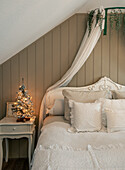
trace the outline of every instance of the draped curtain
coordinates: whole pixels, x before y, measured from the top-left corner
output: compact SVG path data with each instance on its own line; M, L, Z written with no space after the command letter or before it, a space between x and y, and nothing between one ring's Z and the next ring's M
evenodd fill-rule
M57 88L63 87L67 86L70 81L71 81L74 76L80 69L86 61L90 55L95 46L101 35L101 32L104 28L104 20L102 20L102 29L100 29L100 27L99 23L95 23L97 22L97 17L96 19L97 12L95 11L93 18L93 20L91 28L91 33L89 30L89 22L87 22L87 27L86 32L83 38L81 45L77 54L71 66L68 70L59 81L58 80L55 84L48 88L46 94L45 94L41 104L39 119L39 134L42 124L43 120L43 116L46 112L46 95L48 92ZM104 19L105 16L105 10L102 8L100 8L101 15L102 15Z

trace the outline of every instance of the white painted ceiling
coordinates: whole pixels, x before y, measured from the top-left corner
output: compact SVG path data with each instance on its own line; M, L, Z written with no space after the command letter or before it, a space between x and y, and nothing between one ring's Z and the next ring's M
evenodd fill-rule
M125 7L125 0L87 0L85 4L79 9L81 10L78 10L78 13L87 12L91 10L99 7L102 6L105 8L110 7Z
M100 6L108 7L109 6L125 6L125 0L119 1L121 0L0 0L0 64L1 64L14 55L36 40L56 26L61 23L69 17L77 12L87 12L90 10Z

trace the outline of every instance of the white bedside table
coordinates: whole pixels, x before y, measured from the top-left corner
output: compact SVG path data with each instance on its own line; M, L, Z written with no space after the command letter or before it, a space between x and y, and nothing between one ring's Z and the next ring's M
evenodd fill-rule
M5 160L7 163L8 159L8 138L13 139L15 139L24 138L24 137L28 139L28 154L29 166L30 168L31 156L32 152L34 148L33 143L34 145L35 133L35 126L34 121L35 123L35 117L31 119L29 120L31 121L21 122L16 122L16 118L12 117L7 117L3 118L0 122L0 170L2 169L3 155L3 151L2 142L5 137L6 149L6 155Z

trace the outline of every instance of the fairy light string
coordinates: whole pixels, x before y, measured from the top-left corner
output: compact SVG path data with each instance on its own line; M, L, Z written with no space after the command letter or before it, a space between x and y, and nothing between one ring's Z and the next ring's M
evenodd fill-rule
M19 118L26 117L30 117L32 116L34 111L33 110L33 106L32 97L28 94L28 90L26 90L26 88L24 84L24 78L22 78L22 84L19 88L19 91L17 93L16 101L13 105L12 108L13 114L14 114Z

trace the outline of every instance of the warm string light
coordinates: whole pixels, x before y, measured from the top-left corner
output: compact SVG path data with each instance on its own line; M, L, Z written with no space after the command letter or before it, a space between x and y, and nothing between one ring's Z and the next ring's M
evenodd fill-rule
M25 89L24 80L23 78L22 80L22 86L19 87L19 92L17 92L17 101L13 104L12 109L13 113L15 113L18 117L19 118L26 117L30 117L32 116L34 111L33 110L33 104L31 99L33 98L28 94L28 90Z

